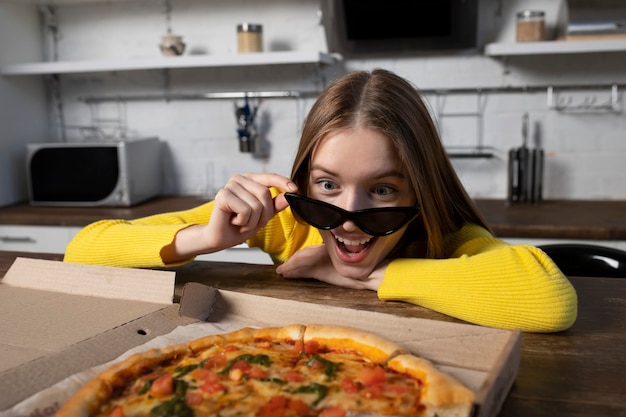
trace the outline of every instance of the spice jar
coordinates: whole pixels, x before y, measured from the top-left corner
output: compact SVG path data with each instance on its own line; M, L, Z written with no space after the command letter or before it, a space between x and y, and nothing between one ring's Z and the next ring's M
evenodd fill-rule
M238 47L238 52L242 53L257 52L262 52L263 48L262 41L262 25L258 24L242 23L237 25Z
M517 13L516 41L521 42L543 41L545 38L545 14L543 11L525 10Z

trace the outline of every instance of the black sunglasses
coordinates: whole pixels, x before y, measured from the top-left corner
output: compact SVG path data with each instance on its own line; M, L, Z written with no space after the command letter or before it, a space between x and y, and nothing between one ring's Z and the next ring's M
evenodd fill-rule
M393 233L415 218L420 212L420 207L384 207L359 210L350 212L331 204L292 193L285 193L285 197L295 215L305 222L319 229L328 230L334 229L348 220L353 221L363 232L375 236L384 236Z

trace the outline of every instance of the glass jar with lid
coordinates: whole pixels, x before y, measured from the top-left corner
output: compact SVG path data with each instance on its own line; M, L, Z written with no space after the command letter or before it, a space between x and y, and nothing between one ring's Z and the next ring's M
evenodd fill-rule
M238 53L262 52L263 48L263 28L261 24L247 23L242 23L237 25L238 47Z
M545 40L545 14L543 11L533 10L525 10L517 13L516 40L519 42L526 42L541 41Z

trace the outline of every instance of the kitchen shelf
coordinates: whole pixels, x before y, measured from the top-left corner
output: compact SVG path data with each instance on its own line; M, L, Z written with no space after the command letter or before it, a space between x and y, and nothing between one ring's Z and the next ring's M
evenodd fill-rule
M493 43L485 45L485 54L488 56L508 56L562 54L575 54L605 52L626 52L626 39L623 38L619 39L582 40L570 41L552 41L530 42L502 43Z
M260 53L254 53L223 55L197 55L145 58L74 61L42 62L7 65L0 67L0 74L9 76L32 75L68 74L102 72L144 70L196 68L250 66L298 64L333 64L337 59L335 55L318 52L264 52Z

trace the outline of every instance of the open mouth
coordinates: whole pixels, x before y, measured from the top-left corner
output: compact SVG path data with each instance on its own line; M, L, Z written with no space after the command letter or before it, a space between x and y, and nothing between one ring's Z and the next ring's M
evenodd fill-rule
M336 241L339 248L345 253L351 255L355 255L360 253L367 249L376 239L375 237L369 237L364 239L358 240L352 240L333 235Z

